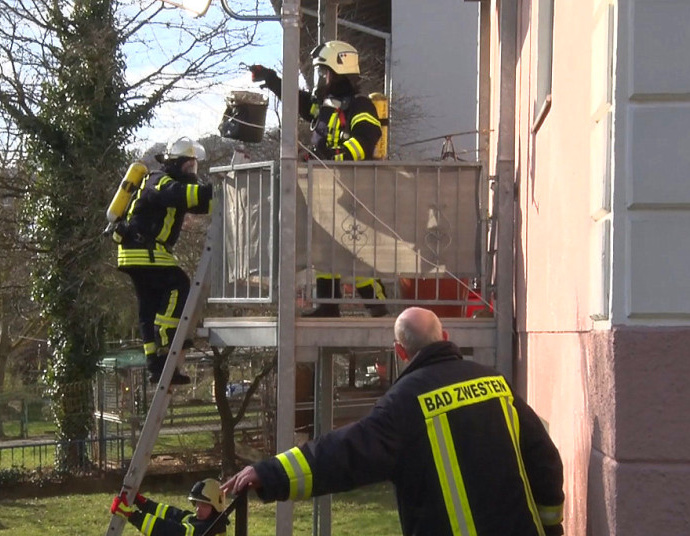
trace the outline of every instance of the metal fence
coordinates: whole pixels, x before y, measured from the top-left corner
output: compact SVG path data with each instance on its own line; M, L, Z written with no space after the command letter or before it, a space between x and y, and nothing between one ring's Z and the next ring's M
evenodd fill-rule
M311 161L298 169L296 235L297 245L294 259L284 258L280 262L294 262L298 273L296 296L312 297L315 277L322 272L340 277L343 287L342 297L313 300L320 303L371 303L376 298L366 298L356 294L357 282L363 279L375 279L385 285L387 301L392 304L408 305L417 304L450 306L456 308L454 316L465 316L471 306L483 301L481 289L489 288L488 236L490 224L489 187L479 164L462 162L331 162L327 164ZM223 174L220 203L223 208L223 247L216 260L210 303L275 302L274 292L277 287L278 217L278 189L274 163L263 162L210 170Z
M27 478L31 475L56 473L62 464L58 462L65 452L75 452L80 454L69 459L65 468L72 475L88 475L117 470L124 470L126 466L124 437L111 436L105 437L66 441L43 440L37 441L11 441L4 443L0 443L0 474L4 472L17 473L17 479Z

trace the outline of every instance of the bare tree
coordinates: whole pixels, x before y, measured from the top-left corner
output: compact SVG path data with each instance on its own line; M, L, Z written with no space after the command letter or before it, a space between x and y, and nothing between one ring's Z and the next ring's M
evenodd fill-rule
M124 149L136 130L150 121L156 108L166 102L187 99L226 78L231 57L254 40L255 25L240 26L226 18L191 21L175 10L164 9L160 3L107 0L0 0L0 153L4 157L2 174L10 178L21 175L24 180L4 183L2 194L18 196L12 207L16 229L1 243L9 249L19 240L30 250L31 295L46 323L51 359L45 378L51 388L58 425L58 438L68 441L59 461L63 468L84 464L87 452L79 441L88 435L91 411L90 382L104 348L104 337L114 316L113 301L102 298L116 277L107 260L113 248L102 240L103 214L113 189L131 157Z

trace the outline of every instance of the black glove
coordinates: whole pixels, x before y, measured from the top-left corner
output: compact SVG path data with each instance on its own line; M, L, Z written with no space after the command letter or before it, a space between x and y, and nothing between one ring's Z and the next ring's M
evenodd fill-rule
M310 148L316 157L322 160L335 160L337 155L341 154L341 150L328 147L326 147L324 142ZM309 156L312 157L312 155Z
M252 82L271 82L277 80L278 76L275 70L265 67L261 65L256 64L249 67L249 69L252 75ZM264 88L268 85L267 84L263 84L259 87Z

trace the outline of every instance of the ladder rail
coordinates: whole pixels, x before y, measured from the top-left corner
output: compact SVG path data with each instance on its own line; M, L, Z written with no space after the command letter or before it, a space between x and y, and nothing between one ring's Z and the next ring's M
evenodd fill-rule
M170 350L143 427L120 491L120 496L126 496L128 504L132 504L146 471L157 438L172 396L170 385L175 369L184 363L183 343L190 329L197 325L210 285L210 268L215 247L218 243L220 229L222 203L214 203L221 206L213 210L212 217L203 251L181 317L178 327L170 347ZM120 536L126 523L126 519L113 514L105 536Z

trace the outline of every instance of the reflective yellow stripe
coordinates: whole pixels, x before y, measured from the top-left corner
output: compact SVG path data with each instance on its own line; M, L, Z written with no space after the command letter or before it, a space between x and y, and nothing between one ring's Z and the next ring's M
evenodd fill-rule
M146 175L143 179L140 186L136 192L127 212L127 221L129 221L130 216L133 214L135 205L136 205L142 194L146 185L146 184L150 177L150 175Z
M168 505L164 504L158 504L155 511L155 516L158 517L165 518L168 509Z
M539 516L544 526L552 526L560 524L563 520L563 504L555 506L551 506L537 505Z
M310 115L313 117L319 116L318 115L320 107L317 103L313 103L310 109Z
M434 460L442 491L449 521L454 535L459 536L476 536L477 534L472 516L466 491L457 460L457 456L446 413L426 419L427 431L433 454Z
M371 114L364 112L355 115L351 120L350 125L351 131L355 126L356 124L363 121L368 122L376 126L381 127L381 123L376 117Z
M341 278L341 274L337 273L333 274L334 273L331 273L320 272L315 275L316 279L332 279L336 278L337 279Z
M311 497L312 489L312 474L309 465L300 449L296 446L291 449L276 456L286 472L289 480L289 500L304 499Z
M166 175L167 176L162 177L156 185L155 188L158 190L160 190L162 186L173 180L172 178Z
M500 399L506 422L511 438L515 452L520 475L523 482L524 489L527 500L528 506L532 514L534 523L540 536L544 536L544 532L537 507L534 500L521 453L519 437L520 437L519 422L517 412L512 403L513 398L512 395Z
M359 289L364 287L371 286L374 288L374 293L377 299L383 300L387 298L386 297L383 287L379 281L373 278L368 278L357 276L355 278L355 287Z
M172 290L169 298L168 305L164 314L164 317L179 323L179 319L175 319L172 315L178 303L179 290Z
M331 116L329 120L328 126L328 130L326 142L327 147L336 147L339 141L340 127L339 116L337 112L334 112Z
M151 261L149 249L126 249L119 245L118 248L118 259L117 257L118 266L140 266L144 265L173 266L178 266L177 259L160 244L157 244L152 251L153 255L153 262Z
M155 318L155 324L161 326L172 328L176 328L179 324L179 319L172 317L168 317L161 315L157 314Z
M348 149L352 156L352 159L356 161L365 159L365 153L363 148L359 142L356 138L351 138L343 143L344 147Z
M189 184L186 189L187 205L188 208L191 208L199 204L198 193L198 185Z
M141 533L145 536L151 536L155 523L157 518L153 515L146 513L141 528L139 529Z
M156 237L157 242L165 243L169 237L173 225L175 221L176 208L172 207L168 207L166 213L161 230Z
M458 462L458 457L446 413L452 410L498 398L503 403L512 399L512 394L503 376L488 376L457 383L418 396L418 400L427 424L427 430L450 524L455 536L476 536L476 531L461 471Z
M179 324L179 319L172 316L174 310L177 305L179 292L176 289L170 292L170 296L166 310L164 315L156 314L154 324L159 326L159 333L161 345L166 346L169 344L168 329L175 329Z
M154 354L156 351L156 345L153 341L148 343L143 344L145 356L146 355Z
M194 527L190 522L193 516L191 513L183 518L181 522L182 524L185 528L185 536L194 536Z
M430 418L454 409L469 405L483 402L494 398L505 397L513 397L505 379L501 376L487 376L450 385L418 396L425 418Z
M334 156L334 161L344 161L344 153L339 153Z

